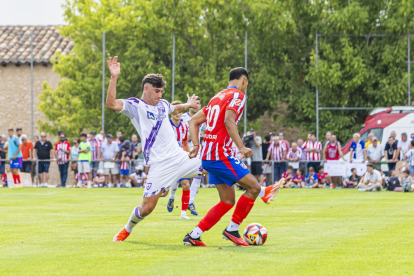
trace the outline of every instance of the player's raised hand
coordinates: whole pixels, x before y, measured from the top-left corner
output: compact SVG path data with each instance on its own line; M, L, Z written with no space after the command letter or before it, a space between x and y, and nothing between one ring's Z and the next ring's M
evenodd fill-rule
M187 93L187 97L188 99L187 104L189 108L198 108L200 105L200 101L199 101L197 96L194 94L190 97Z
M195 146L189 153L189 158L191 159L197 157L199 149L199 146Z
M252 157L253 156L253 152L252 149L246 147L242 147L244 148L240 149L240 151L244 156L246 158Z
M111 56L107 62L111 76L114 78L117 78L119 76L120 72L120 63L118 61L118 57L116 56L113 58L113 60Z

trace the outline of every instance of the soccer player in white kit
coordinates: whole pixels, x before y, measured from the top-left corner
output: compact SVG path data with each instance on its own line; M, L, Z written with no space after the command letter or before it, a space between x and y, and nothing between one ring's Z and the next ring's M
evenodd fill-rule
M196 210L194 202L199 190L202 178L202 176L196 176L198 177L194 177L191 183L190 188L190 202L188 208L193 215L197 216L199 214ZM199 98L200 97L195 98L200 102L200 104L198 104L196 108L191 108L190 107L189 112L183 114L181 118L183 122L187 124L188 125L191 118L201 109L201 102ZM191 150L193 148L193 144L191 140L190 140L188 144L189 144ZM201 130L205 124L204 122L200 127L199 138L201 135Z
M140 205L134 208L130 217L126 225L117 233L113 239L116 242L124 241L130 234L135 226L151 213L155 207L162 192L170 187L172 183L177 182L180 178L197 176L201 174L201 159L189 159L188 153L183 150L174 139L174 133L168 118L168 114L180 113L184 110L191 107L196 107L198 103L195 96L189 97L186 104L173 106L162 98L165 83L161 74L150 74L144 77L142 84L143 93L141 99L134 98L124 99L116 99L116 89L117 79L120 73L120 64L116 55L113 59L109 57L108 64L109 70L111 74L111 79L107 94L106 106L110 109L118 111L130 118L141 138L145 163L150 166L146 184L144 190L143 199Z

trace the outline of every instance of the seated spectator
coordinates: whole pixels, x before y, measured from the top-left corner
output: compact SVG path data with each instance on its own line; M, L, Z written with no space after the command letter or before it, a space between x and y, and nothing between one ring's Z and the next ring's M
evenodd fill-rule
M324 187L330 186L331 188L335 188L335 186L333 185L331 176L326 172L324 172L324 168L323 166L319 166L318 168L318 172L317 176L318 176L319 185L323 185L321 186Z
M130 181L132 181L133 187L144 187L145 185L146 180L147 176L144 171L144 167L141 165L137 165L139 166L135 167L135 172L133 173L129 176Z
M300 188L304 186L305 186L305 178L303 174L303 170L302 169L298 169L296 174L293 178L288 184L288 187L291 188Z
M305 177L305 184L304 188L318 188L319 186L318 177L316 173L315 172L313 167L309 167L309 172ZM322 186L323 188L323 185Z
M282 174L282 178L285 179L283 183L282 184L284 188L289 188L289 183L293 178L293 168L292 166L288 166L287 169L287 171Z
M383 170L379 170L381 177L381 183L384 188L387 184L387 179L385 173L384 174Z
M105 187L105 180L104 171L102 169L98 169L97 174L94 178L93 181L93 187L96 188L100 187Z
M368 191L381 191L382 187L382 178L379 171L374 169L374 165L370 162L367 166L367 170L364 176L358 185L357 188L359 188L359 191L363 192Z
M396 176L396 172L395 170L390 173L390 177L386 186L386 190L391 191L395 191L395 189L402 191L401 185L400 182L400 178Z
M355 188L358 184L360 180L359 175L358 177L356 168L352 168L351 170L352 174L348 179L349 180L345 180L343 184L344 186L344 188Z
M402 192L410 192L414 191L413 179L410 175L410 171L409 170L405 170L403 173L403 177L402 182L403 183L402 188Z

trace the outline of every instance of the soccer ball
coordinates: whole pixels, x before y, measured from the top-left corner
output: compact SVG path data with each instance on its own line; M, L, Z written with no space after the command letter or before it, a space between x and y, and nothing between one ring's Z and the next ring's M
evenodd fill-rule
M252 223L247 226L244 231L244 240L250 245L262 245L266 242L267 238L267 230L261 224L257 223Z

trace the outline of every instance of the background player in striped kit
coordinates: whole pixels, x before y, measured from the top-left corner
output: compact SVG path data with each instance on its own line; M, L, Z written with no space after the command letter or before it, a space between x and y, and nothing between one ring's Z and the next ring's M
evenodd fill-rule
M189 182L190 178L183 178L174 183L173 183L170 189L171 191L168 202L167 207L168 212L172 212L174 208L175 195L179 185L180 183L182 187L182 195L181 202L182 206L180 218L183 219L189 219L186 213L189 205L190 195L190 184ZM170 121L172 128L175 134L176 139L180 147L182 147L186 153L190 151L188 143L189 133L189 128L187 124L183 122L182 118L182 113L172 114ZM174 106L182 104L182 101L175 101L171 103Z
M190 203L188 208L193 215L198 215L194 202L199 190L201 182L203 176L196 176L198 177L194 177L191 183L190 190ZM189 112L185 113L181 116L181 120L186 124L189 125L189 122L192 117L199 111L200 111L201 107L201 101L199 97L195 97L200 103L200 104L198 104L196 108L191 108L190 107ZM204 135L201 134L205 131L202 130L205 129L205 124L204 122L201 126L200 124L199 138L200 138ZM193 144L191 140L191 137L189 137L188 146L189 144L190 150L193 148Z

